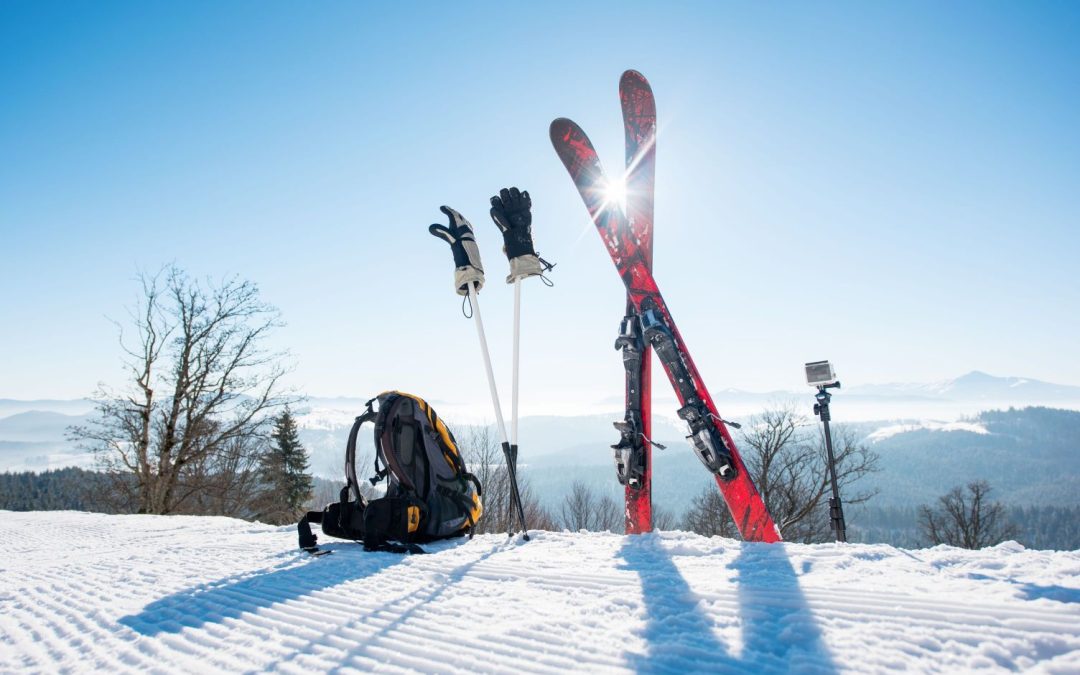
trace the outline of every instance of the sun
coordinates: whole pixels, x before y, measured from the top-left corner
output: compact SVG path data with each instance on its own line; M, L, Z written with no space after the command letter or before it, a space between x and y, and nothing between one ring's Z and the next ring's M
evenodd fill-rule
M604 204L617 206L621 210L625 212L627 193L626 177L622 176L616 179L609 179L602 187L602 192Z

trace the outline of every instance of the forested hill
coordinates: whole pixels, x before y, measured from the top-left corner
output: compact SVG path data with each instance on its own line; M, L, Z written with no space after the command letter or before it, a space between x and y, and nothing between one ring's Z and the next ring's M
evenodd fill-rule
M1012 504L1080 505L1080 412L1040 407L983 412L969 421L977 431L917 428L890 435L874 442L873 448L881 456L881 472L866 478L866 484L881 490L873 503L884 506L928 502L957 484L985 479L995 488L995 497Z
M847 426L880 456L880 471L865 478L857 487L879 490L872 502L873 506L906 507L928 503L955 486L976 480L986 480L992 485L994 498L1012 505L1080 505L1080 412L1040 407L985 412L958 423L937 423L917 420L872 422L849 425L833 423L838 434ZM619 495L609 448L597 440L529 461L526 471L539 493L549 502L558 502L569 483L568 474L614 496ZM682 513L694 495L712 481L683 439L663 434L655 439L668 447L654 452L653 501L676 513ZM818 433L818 426L811 423L804 429L808 437ZM744 446L736 434L736 445Z

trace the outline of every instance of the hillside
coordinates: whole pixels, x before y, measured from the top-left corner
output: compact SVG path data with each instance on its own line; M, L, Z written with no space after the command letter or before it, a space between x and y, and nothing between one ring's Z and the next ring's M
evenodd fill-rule
M903 507L929 502L955 485L977 479L990 480L997 498L1016 505L1080 505L1080 411L1032 407L981 412L962 421L940 422L913 419L858 422L847 424L881 456L881 472L868 477L860 487L879 490L874 505ZM611 414L573 417L529 416L521 419L522 471L548 506L556 506L576 479L616 498L622 493L615 479L610 447L615 437ZM85 422L86 416L65 415L51 411L28 411L0 419L0 470L40 470L60 466L89 466L93 458L77 451L64 438L66 426ZM654 502L677 514L686 509L694 495L712 482L684 440L681 421L657 415L652 436L669 449L654 452ZM350 419L344 410L331 415L324 407L302 419L301 439L312 452L311 471L336 481L341 478L343 449ZM359 457L371 457L371 435L366 433L359 438ZM458 425L459 440L466 440L471 428ZM817 434L817 425L809 424L806 433ZM844 426L840 412L834 411L838 426Z
M873 447L881 457L879 473L866 477L860 488L879 490L873 503L887 507L905 507L930 502L952 487L975 480L988 480L995 489L995 497L1011 504L1080 505L1080 410L1037 407L988 410L960 420L911 419L846 422L845 407L834 401L836 426L847 426ZM614 474L610 446L616 435L610 424L617 415L589 415L573 417L536 416L521 419L522 474L527 477L543 501L556 508L573 481L581 481L616 498L622 495ZM64 439L67 427L87 421L86 414L68 415L56 410L25 410L0 419L0 471L38 471L59 467L89 467L93 459ZM685 510L696 493L712 483L684 439L684 422L661 414L654 419L653 437L668 448L654 452L653 496L658 505L677 514ZM350 400L326 400L300 417L302 441L311 452L311 471L334 481L340 481L342 454L351 421ZM965 377L940 386L946 390L976 391L975 384L982 383L985 391L998 391L1017 378ZM359 457L372 455L372 437L366 432L360 436ZM458 425L459 441L467 442L472 428ZM58 402L7 402L10 410L35 403L50 404ZM71 409L86 402L61 402L57 409ZM811 419L805 432L815 434L818 428ZM1012 389L1034 386L1030 379Z
M1036 407L982 412L972 420L986 431L917 429L885 437L873 445L881 457L881 472L867 479L865 484L881 490L874 503L881 505L897 505L930 501L960 482L986 478L994 487L996 497L1015 504L1080 504L1080 412Z
M90 670L116 672L326 672L330 670L412 672L866 672L903 669L917 672L1008 671L1077 672L1080 667L1080 554L1027 551L1013 542L976 552L948 548L908 551L881 545L764 545L676 532L633 537L606 534L538 533L532 542L492 535L431 545L422 557L366 552L350 542L330 543L334 554L316 559L296 550L296 530L217 518L2 512L0 534L9 544L0 575L0 672Z
M994 486L994 497L1012 504L1080 505L1080 411L1039 408L1027 408L984 412L964 423L938 424L914 421L906 423L884 421L850 425L880 456L880 472L867 477L856 487L880 491L872 503L881 506L909 506L930 502L956 485L984 478ZM569 487L566 470L573 468L573 477L615 497L621 494L607 446L598 443L574 447L557 454L533 459L524 472L549 503L557 503ZM689 448L678 436L659 435L655 438L669 447L654 452L654 501L677 514L683 511L697 492L713 482ZM806 433L817 434L817 427L810 426Z

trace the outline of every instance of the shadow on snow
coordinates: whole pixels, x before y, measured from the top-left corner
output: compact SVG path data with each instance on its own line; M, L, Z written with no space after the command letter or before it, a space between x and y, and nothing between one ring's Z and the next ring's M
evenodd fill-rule
M304 553L289 554L279 569L247 575L236 575L183 590L151 603L136 614L123 617L118 622L143 635L152 636L162 633L177 633L186 628L195 628L233 618L354 580L376 574L408 557L396 554L364 552L359 545L351 543L332 543L321 548L335 551L332 555L298 565L296 559Z
M1025 582L1009 577L992 576L980 573L970 573L965 576L973 580L1003 582L1013 585L1023 599L1029 601L1041 599L1048 599L1063 603L1080 603L1080 588L1057 585L1043 585L1031 582Z
M371 669L371 662L378 663L385 660L385 655L372 650L372 646L386 645L384 638L389 638L391 644L400 647L401 629L430 603L436 600L450 588L463 580L473 567L490 557L504 550L506 546L495 548L440 575L445 577L441 582L433 586L419 578L418 584L430 586L419 592L411 588L396 597L384 599L383 606L393 608L392 617L384 626L358 637L358 630L362 625L375 629L378 621L373 622L371 616L360 616L337 625L318 637L318 642L333 643L335 637L341 637L341 642L355 643L340 660L339 667L352 667L364 670ZM292 655L265 666L264 671L273 671L307 653L309 648L293 649ZM436 654L434 663L440 665L447 663L447 654Z
M737 617L741 625L743 647L738 657L716 637L713 622L699 605L701 600L689 586L657 536L627 537L620 553L627 569L637 572L640 577L647 624L641 634L648 644L648 653L630 655L629 665L639 672L787 672L834 673L836 668L799 586L796 574L782 544L741 543L739 555L728 567L735 570L738 600Z
M741 628L742 648L737 655L716 636L714 621L700 606L703 599L694 593L657 535L627 536L619 552L624 568L639 574L647 623L639 634L647 642L647 653L629 655L628 666L640 672L788 672L831 673L836 671L783 545L741 542L737 558L727 566L735 572L738 606L732 609ZM300 565L292 555L275 570L248 576L238 575L190 588L150 603L139 613L123 617L118 622L147 637L215 624L362 578L372 576L411 558L395 554L364 552L358 545L330 544L336 554ZM406 623L416 612L465 577L472 567L499 551L500 546L447 572L443 582L416 594L415 589L387 602L403 611L348 652L347 661L364 656L370 646Z

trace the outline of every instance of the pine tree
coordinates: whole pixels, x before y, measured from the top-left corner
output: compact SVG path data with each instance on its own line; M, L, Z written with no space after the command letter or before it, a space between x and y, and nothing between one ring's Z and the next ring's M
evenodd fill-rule
M261 470L265 491L263 497L262 517L275 525L293 522L302 515L305 505L313 494L313 480L310 474L307 454L300 441L296 421L287 407L274 421L271 447L263 457Z

